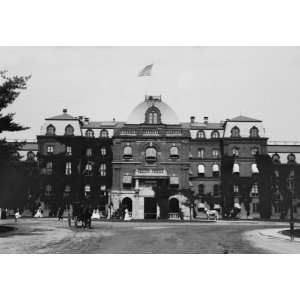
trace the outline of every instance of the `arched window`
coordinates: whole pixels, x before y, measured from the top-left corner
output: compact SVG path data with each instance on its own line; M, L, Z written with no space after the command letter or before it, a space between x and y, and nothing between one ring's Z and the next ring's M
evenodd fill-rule
M35 159L35 155L33 151L29 151L27 154L27 160L32 161Z
M150 124L160 124L161 122L161 114L158 108L154 106L151 106L151 107L147 109L145 116L145 123Z
M86 137L94 137L94 131L92 129L88 129L86 132Z
M255 138L259 137L259 131L257 127L253 126L250 130L250 136L251 138Z
M234 126L231 130L231 137L236 138L240 137L240 129L236 126Z
M252 175L253 174L258 174L259 172L258 168L256 163L253 163L251 166Z
M106 176L106 164L102 163L100 166L100 176Z
M48 184L47 186L46 184L45 191L45 196L51 196L52 194L53 188L52 190L52 185Z
M86 151L86 155L87 157L91 157L92 155L92 149L91 148L87 148Z
M52 175L53 169L53 165L52 161L50 161L46 163L46 174L48 175Z
M55 135L56 128L55 130L55 128L51 123L48 127L47 125L46 134L47 135Z
M71 162L66 162L65 173L67 175L71 175L72 171L71 164Z
M172 146L170 149L170 157L173 158L178 158L179 156L179 151L177 146Z
M204 130L199 130L197 133L197 138L201 139L205 139L205 134Z
M198 167L198 174L200 177L204 177L205 175L205 166L203 164L199 164Z
M157 157L157 152L155 148L153 147L149 147L146 149L145 156L147 162L152 162L156 161Z
M233 147L232 150L232 155L237 157L238 155L239 157L239 148L237 147Z
M219 132L217 130L213 130L215 131L212 131L211 136L211 138L219 138L220 136L219 137Z
M100 133L100 137L103 138L108 138L108 131L106 129L102 129Z
M280 158L279 154L275 153L276 154L273 154L272 158L273 162L278 163L280 163Z
M101 147L100 151L102 156L104 156L108 153L107 152L105 147Z
M199 149L198 150L198 158L199 158L203 159L205 154L205 150L201 148Z
M65 128L65 135L74 135L74 130L73 126L69 125L68 124Z
M218 164L214 164L212 167L212 173L214 177L219 177L220 173L220 169Z
M91 163L87 163L85 169L85 175L87 176L91 176L92 174L92 164Z
M132 158L132 152L133 154L132 147L128 145L124 147L123 153L123 157L126 159Z

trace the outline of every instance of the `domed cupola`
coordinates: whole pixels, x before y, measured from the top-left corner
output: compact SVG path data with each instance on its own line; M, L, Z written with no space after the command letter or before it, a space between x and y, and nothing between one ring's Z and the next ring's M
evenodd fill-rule
M144 123L149 124L178 124L179 122L178 118L176 114L172 108L167 104L161 100L161 96L145 96L145 101L137 105L133 110L129 116L128 121L129 124L140 124Z

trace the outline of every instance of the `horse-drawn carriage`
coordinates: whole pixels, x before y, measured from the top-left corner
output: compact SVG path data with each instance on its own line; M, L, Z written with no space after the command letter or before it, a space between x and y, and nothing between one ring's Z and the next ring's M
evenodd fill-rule
M81 222L81 227L88 228L86 227L91 228L91 221L93 210L91 204L85 203L73 203L73 215L72 217L74 221L75 225L75 227L78 227L78 223Z

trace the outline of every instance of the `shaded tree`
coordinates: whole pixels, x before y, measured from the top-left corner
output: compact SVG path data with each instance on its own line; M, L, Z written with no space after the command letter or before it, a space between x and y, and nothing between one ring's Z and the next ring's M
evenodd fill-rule
M18 164L20 158L18 154L18 151L23 144L18 142L10 143L3 137L0 141L0 207L6 206L10 207L19 206L17 199L26 189L26 182L31 177L27 177L28 167L22 164ZM25 90L27 86L27 82L31 76L18 76L8 77L6 71L0 71L0 134L4 132L14 132L29 129L13 121L14 120L15 113L7 113L3 111L8 108L7 107L15 101L20 94L22 90Z

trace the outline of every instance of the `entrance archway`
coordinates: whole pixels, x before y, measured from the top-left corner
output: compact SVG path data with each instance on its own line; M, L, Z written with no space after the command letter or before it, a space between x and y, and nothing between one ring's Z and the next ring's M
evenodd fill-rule
M132 201L129 197L125 197L122 201L122 206L125 210L127 208L129 212L132 212Z
M169 201L169 219L178 219L180 218L180 214L179 203L178 199L174 198L171 198Z
M169 213L179 213L179 201L175 198L171 198L169 201Z

